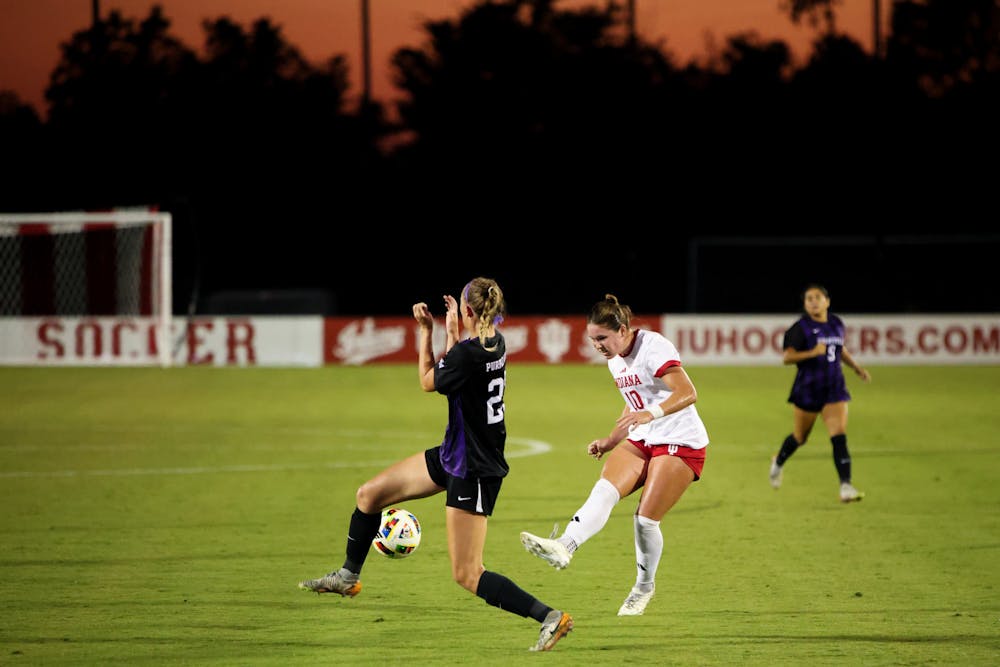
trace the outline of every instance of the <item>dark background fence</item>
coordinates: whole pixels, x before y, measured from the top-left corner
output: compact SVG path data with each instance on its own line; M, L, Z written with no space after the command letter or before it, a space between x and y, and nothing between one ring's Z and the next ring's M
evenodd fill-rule
M583 314L606 293L613 293L638 312L711 313L794 313L801 308L800 294L806 283L819 282L829 289L835 311L858 313L957 313L1000 312L996 273L1000 249L1000 234L791 236L700 236L673 243L659 243L649 235L633 235L626 243L581 241L578 234L562 242L525 232L489 241L445 244L438 250L420 250L417 240L408 253L381 252L376 242L361 252L331 252L325 269L329 283L324 288L240 290L211 293L194 306L196 311L221 314L256 314L310 312L330 315L407 314L412 303L421 299L439 309L443 293L456 294L466 280L478 274L496 278L504 289L511 312L523 314Z

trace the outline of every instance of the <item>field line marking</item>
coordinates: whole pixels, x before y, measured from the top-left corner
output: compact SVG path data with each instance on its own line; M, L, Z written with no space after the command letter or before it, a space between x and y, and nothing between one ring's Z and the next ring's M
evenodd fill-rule
M235 472L267 472L303 470L318 468L332 469L366 467L385 467L401 459L346 462L325 462L315 463L207 466L156 468L140 468L44 471L16 471L0 472L0 478L22 478L100 476L180 475L209 474ZM524 438L508 437L508 444L517 444L523 447L505 453L507 458L518 458L546 453L552 449L549 443L539 440Z

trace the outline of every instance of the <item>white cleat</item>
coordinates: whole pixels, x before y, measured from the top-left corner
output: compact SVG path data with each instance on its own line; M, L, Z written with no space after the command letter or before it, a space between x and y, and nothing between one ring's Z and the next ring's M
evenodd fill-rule
M779 489L782 482L782 467L776 464L776 457L772 457L769 475L769 481L771 486L775 489Z
M654 595L655 591L655 587L647 592L642 592L633 587L618 612L618 616L632 616L643 615L645 608Z
M862 500L865 495L863 492L859 491L850 484L851 483L841 483L839 496L842 503L848 503Z
M566 546L554 539L540 537L527 532L520 532L520 539L523 545L528 551L542 559L557 569L563 569L567 567L572 557ZM558 531L554 530L553 534Z

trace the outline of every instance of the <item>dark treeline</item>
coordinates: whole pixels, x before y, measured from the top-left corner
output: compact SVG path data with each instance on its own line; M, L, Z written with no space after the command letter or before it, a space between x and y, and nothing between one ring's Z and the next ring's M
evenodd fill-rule
M614 292L640 312L794 312L805 281L826 281L841 312L1000 311L990 267L999 249L997 209L1000 101L1000 0L908 0L892 2L883 53L871 54L837 28L834 0L787 0L789 21L814 21L816 37L809 59L795 64L788 46L750 33L731 36L701 64L680 64L666 46L628 35L622 0L570 12L552 0L482 0L455 18L425 23L426 43L395 52L392 75L405 100L394 110L375 100L356 108L348 98L347 55L308 63L268 17L244 28L225 17L204 21L205 42L197 50L171 36L170 21L158 7L140 21L115 13L69 37L46 91L46 119L8 93L0 92L0 145L4 145L0 211L46 211L153 205L175 216L175 310L210 310L210 296L233 290L319 290L329 298L321 307L326 314L406 314L417 298L439 308L440 296L478 273L499 279L514 313L582 313L606 292Z

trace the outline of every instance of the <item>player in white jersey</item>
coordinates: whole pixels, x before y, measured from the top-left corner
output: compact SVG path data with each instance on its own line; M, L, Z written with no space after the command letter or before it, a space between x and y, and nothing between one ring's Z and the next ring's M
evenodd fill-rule
M695 407L697 392L681 363L676 347L660 333L630 328L632 310L609 294L592 308L587 325L587 335L597 351L608 359L608 368L625 401L625 408L608 436L593 440L587 447L588 454L599 460L608 452L601 475L584 504L579 508L561 535L557 537L558 525L549 539L523 531L520 536L525 548L558 569L566 568L577 548L603 528L616 502L643 487L634 518L634 529L637 572L635 583L618 612L620 616L641 615L655 592L655 577L663 548L663 538L659 525L662 518L676 503L691 483L700 479L709 440L705 427Z

